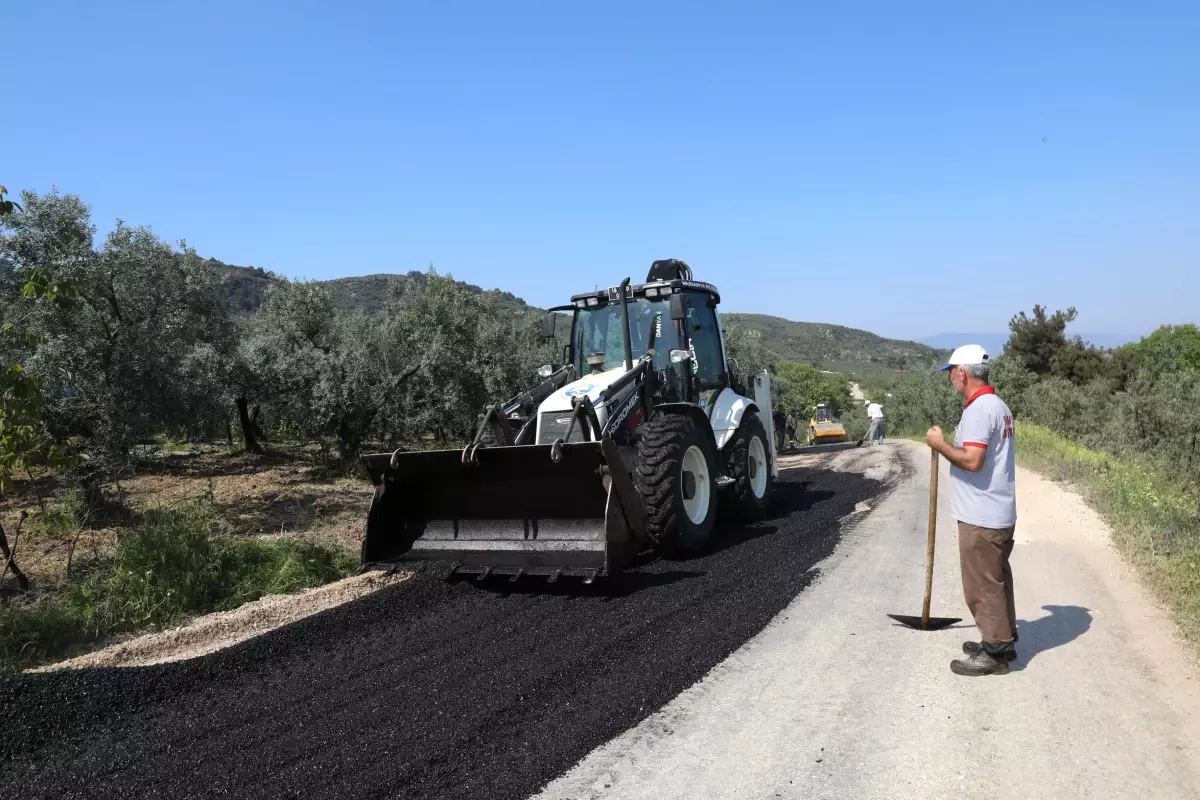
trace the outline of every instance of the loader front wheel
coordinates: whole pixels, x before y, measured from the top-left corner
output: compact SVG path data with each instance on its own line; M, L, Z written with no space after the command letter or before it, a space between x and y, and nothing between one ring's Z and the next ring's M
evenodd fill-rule
M733 438L726 447L726 474L734 481L731 488L734 512L743 519L749 521L759 521L767 515L772 485L770 454L765 430L756 412L750 410L745 413Z
M643 424L639 430L634 481L647 510L647 536L656 551L666 558L686 558L700 553L710 539L715 523L717 503L715 457L711 440L688 416L664 415Z

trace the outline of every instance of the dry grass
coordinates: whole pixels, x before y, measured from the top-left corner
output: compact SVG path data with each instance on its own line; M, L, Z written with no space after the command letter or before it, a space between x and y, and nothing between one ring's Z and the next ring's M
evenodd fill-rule
M222 532L237 536L263 538L298 535L336 542L357 551L373 490L366 480L331 475L314 451L299 448L264 456L233 454L213 446L193 446L187 449L166 446L145 452L133 476L105 484L103 489L110 506L100 513L85 514L77 492L57 491L51 480L17 482L0 507L0 517L11 542L19 528L17 562L35 584L56 584L65 579L69 560L74 564L111 553L119 532L127 528L131 518L153 508L174 508L195 500L207 501ZM23 511L29 516L22 524L20 520Z
M289 593L343 577L353 571L372 494L369 481L332 474L318 453L298 448L263 456L233 454L213 446L157 447L141 453L133 474L103 486L104 506L90 513L80 491L45 480L18 482L6 496L0 514L19 565L32 582L31 592L18 593L13 579L0 586L0 671L91 649L112 638L160 628L212 610L230 609L267 594Z

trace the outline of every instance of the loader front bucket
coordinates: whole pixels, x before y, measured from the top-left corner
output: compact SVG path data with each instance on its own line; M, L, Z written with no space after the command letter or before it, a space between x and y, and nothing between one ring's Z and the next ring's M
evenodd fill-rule
M473 463L461 450L368 455L362 458L376 488L367 523L361 558L365 566L419 560L440 560L463 572L594 576L619 571L637 552L645 511L612 441L562 444L555 461L550 445L500 447L475 449Z

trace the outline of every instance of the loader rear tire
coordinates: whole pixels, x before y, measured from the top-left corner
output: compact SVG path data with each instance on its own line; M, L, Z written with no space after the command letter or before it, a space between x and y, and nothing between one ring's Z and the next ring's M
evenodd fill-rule
M725 448L725 473L732 479L731 496L733 517L747 521L758 521L764 519L768 514L772 483L770 450L764 428L756 412L751 410L745 412L733 438Z
M681 415L663 415L643 424L638 430L637 455L633 479L647 511L647 536L656 551L665 558L687 558L699 554L709 542L715 523L717 506L716 455L712 440L691 418Z

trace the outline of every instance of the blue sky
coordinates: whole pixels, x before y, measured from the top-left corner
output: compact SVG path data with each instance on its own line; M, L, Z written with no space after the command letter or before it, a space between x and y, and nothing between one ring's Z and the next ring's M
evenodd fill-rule
M1079 308L1078 330L1144 333L1165 322L1200 322L1200 145L1200 5L1188 2L821 3L313 2L38 2L0 7L0 41L7 74L0 137L0 182L12 190L58 188L87 200L102 231L119 217L223 260L313 279L434 267L481 286L505 288L540 306L562 302L572 292L643 276L653 258L679 257L723 291L723 309L839 323L907 339L947 331L1002 331L1012 313L1036 304Z

